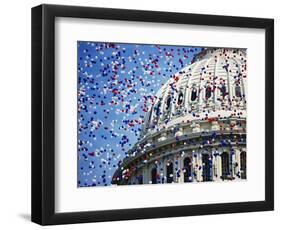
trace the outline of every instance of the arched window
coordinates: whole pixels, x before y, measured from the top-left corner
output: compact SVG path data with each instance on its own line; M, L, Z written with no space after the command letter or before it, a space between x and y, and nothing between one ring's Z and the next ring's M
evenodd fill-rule
M194 87L192 87L191 92L191 101L195 101L197 97L197 89Z
M210 156L207 154L202 154L202 158L203 170L202 177L203 175L203 181L211 181L212 179L212 174L211 176L212 171L211 170L212 166L212 162Z
M211 86L207 86L206 88L205 95L206 100L210 98L212 94L212 90Z
M161 114L161 101L159 101L154 108L155 118L154 119L156 123L157 123Z
M186 157L183 162L184 166L183 171L184 169L184 182L192 182L192 164L191 159L190 157Z
M171 96L168 96L167 100L166 101L166 108L165 106L166 111L169 111L171 107L171 100L172 100Z
M154 167L151 171L151 178L152 184L157 184L157 169Z
M139 184L143 184L143 177L144 176L140 175L138 177L138 182Z
M178 96L177 105L182 105L183 101L183 92L181 91Z
M241 175L241 179L246 179L246 152L244 151L240 153L240 167Z
M154 110L150 109L149 112L148 118L147 122L148 120L147 127L145 128L149 128L151 120L152 115L152 111Z
M160 116L160 112L161 104L160 100L154 108L155 112L155 114L158 116Z
M241 89L240 85L236 85L235 88L235 96L237 97L241 97L242 96Z
M227 90L225 85L222 85L220 89L221 96L224 98L227 94Z
M229 154L227 152L223 152L221 155L221 159L222 171L222 179L225 180L230 179L231 174L230 169L230 165L231 163Z
M172 163L171 161L167 163L166 167L166 171L167 183L172 183L173 181L173 161Z

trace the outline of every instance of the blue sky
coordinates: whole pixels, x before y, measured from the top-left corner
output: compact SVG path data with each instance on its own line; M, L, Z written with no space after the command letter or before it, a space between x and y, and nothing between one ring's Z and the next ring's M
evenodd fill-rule
M197 47L132 44L77 41L78 63L77 69L78 73L78 167L78 187L99 186L106 186L111 185L111 178L118 166L126 156L127 152L138 140L145 114L155 98L156 93L165 82L177 72L185 66L188 65L195 55L203 49Z

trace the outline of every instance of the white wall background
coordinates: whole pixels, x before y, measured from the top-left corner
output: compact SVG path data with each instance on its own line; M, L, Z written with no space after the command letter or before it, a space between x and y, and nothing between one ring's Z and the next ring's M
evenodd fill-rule
M0 125L1 134L0 143L1 164L0 171L1 186L0 199L0 229L39 229L39 226L30 222L30 186L31 182L30 177L31 166L30 161L30 150L31 140L30 136L31 114L30 92L31 88L30 65L30 37L31 32L30 27L31 16L30 11L31 7L43 3L36 0L23 1L17 0L1 1L0 21L1 29L0 55L1 81L0 98L1 102ZM281 49L280 44L280 9L279 2L275 0L254 1L236 0L230 2L217 0L202 0L192 1L184 0L160 1L144 0L139 1L125 0L121 1L105 0L88 1L84 0L58 0L54 1L45 1L45 3L93 6L104 7L169 11L195 13L213 14L275 18L275 117L281 117L281 108L279 104L281 97L281 92L278 88L281 83L279 66ZM115 222L88 224L79 224L68 226L67 229L91 229L95 228L102 229L144 229L149 228L174 229L219 229L239 229L270 228L281 225L281 179L281 167L278 168L281 158L280 154L281 146L276 144L275 153L275 212L247 213L209 216L191 217ZM279 131L281 127L280 119L275 119L275 143L280 143L281 135ZM64 229L66 226L55 226L54 229Z

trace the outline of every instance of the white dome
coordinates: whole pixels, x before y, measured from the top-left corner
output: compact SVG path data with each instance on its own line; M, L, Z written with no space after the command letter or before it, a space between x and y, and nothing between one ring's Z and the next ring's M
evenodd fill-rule
M152 133L164 128L185 122L192 122L198 120L202 120L215 118L238 117L246 117L246 98L247 94L246 85L246 50L229 48L227 49L206 48L194 58L191 65L184 68L168 80L160 89L156 95L155 103L151 107L146 117L143 129L142 137L148 133Z

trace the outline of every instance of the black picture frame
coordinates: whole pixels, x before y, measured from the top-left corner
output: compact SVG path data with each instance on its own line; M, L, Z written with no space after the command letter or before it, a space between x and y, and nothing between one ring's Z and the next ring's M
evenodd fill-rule
M232 213L274 210L274 204L274 20L270 19L239 17L178 13L131 10L119 9L54 5L41 5L32 8L32 210L32 221L42 225L65 224L89 222L110 221L150 218L156 218L213 214ZM55 213L55 90L55 22L56 17L120 20L130 21L164 23L185 24L219 26L265 29L265 91L266 95L265 102L265 144L265 201L211 204L131 209L61 213Z

